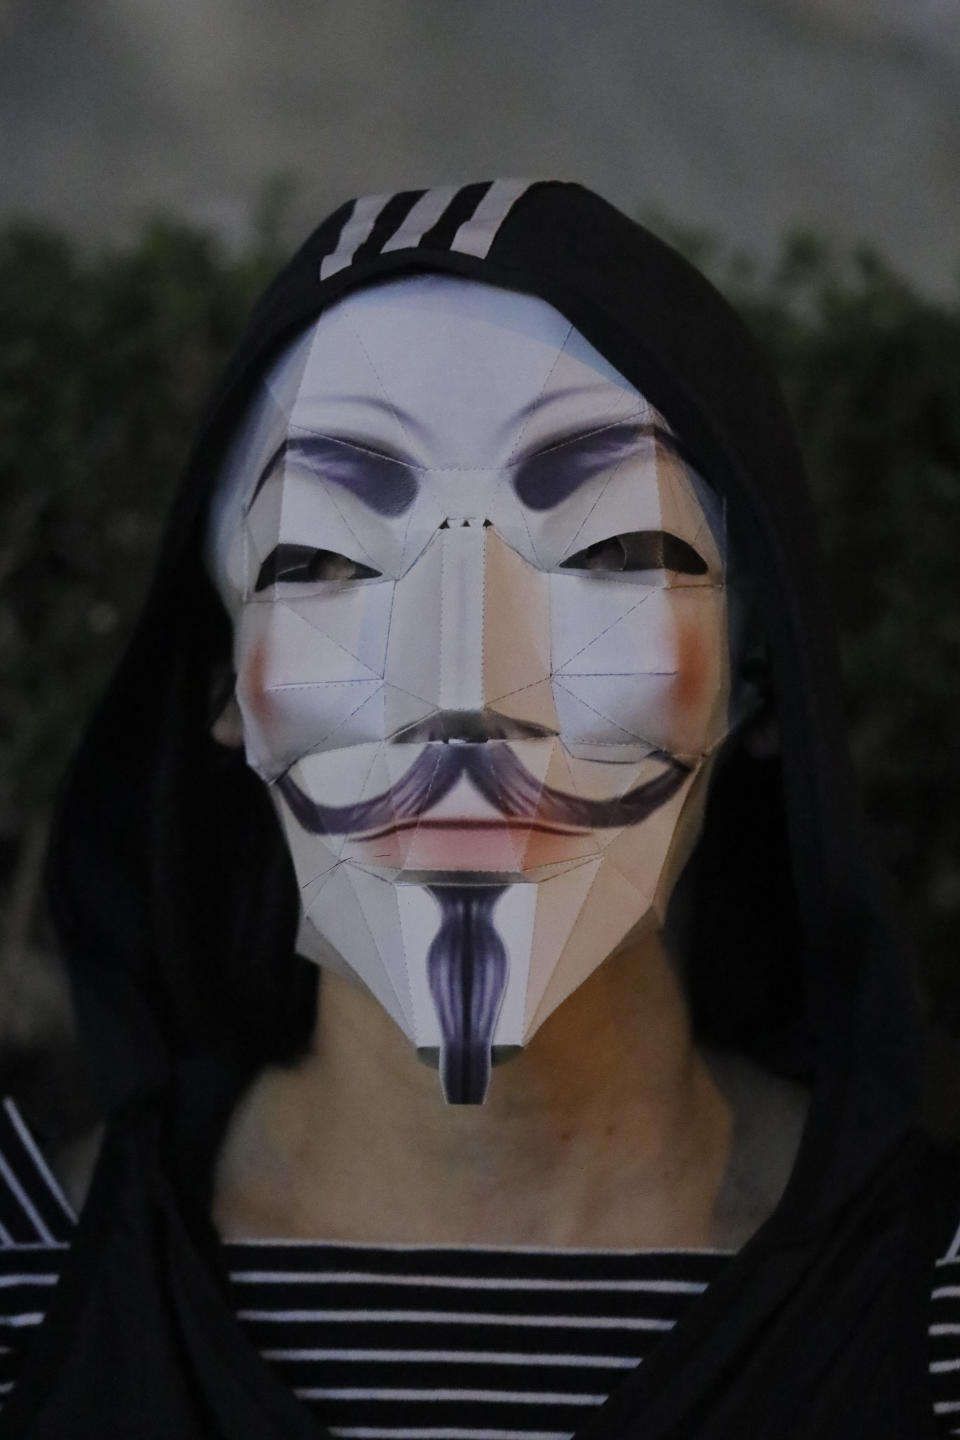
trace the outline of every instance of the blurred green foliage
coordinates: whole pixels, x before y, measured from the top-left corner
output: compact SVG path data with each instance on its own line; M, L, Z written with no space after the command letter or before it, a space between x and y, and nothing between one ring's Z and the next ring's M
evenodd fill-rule
M91 256L54 231L19 225L0 232L0 742L0 885L12 891L29 826L47 812L80 725L119 649L149 578L161 518L182 464L198 410L252 300L278 263L278 244L267 227L250 254L228 255L206 232L168 221L155 221L127 246ZM758 332L778 368L799 428L821 514L828 569L840 628L853 749L882 849L899 882L920 953L929 994L942 1021L960 1033L960 746L960 613L957 554L960 533L960 306L944 309L921 298L871 254L835 257L809 237L797 237L766 273L720 260L696 236L685 241Z
M933 1013L956 1034L960 1029L960 603L960 304L940 307L919 297L874 254L864 249L839 261L810 236L798 236L786 248L780 265L764 280L733 276L727 292L762 339L776 366L796 423L820 517L827 578L837 620L851 748L883 856L899 885Z

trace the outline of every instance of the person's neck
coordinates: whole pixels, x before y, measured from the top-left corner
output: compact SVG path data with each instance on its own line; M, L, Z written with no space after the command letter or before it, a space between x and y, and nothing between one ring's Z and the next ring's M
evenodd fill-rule
M232 1116L216 1168L214 1218L225 1238L279 1237L388 1242L650 1248L723 1244L717 1209L732 1147L733 1111L692 1042L686 1004L660 937L649 933L611 958L546 1021L525 1050L494 1070L488 1101L479 1107L444 1104L436 1074L419 1062L404 1036L371 997L333 974L324 974L315 1040L309 1054L292 1068L264 1070Z

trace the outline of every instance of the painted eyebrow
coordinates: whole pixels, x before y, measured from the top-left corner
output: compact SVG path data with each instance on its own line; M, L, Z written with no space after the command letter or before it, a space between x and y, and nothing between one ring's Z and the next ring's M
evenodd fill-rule
M657 422L623 422L596 429L556 437L515 463L514 488L521 501L533 511L545 511L563 502L603 466L620 457L640 439L651 438L689 465L693 463L679 438ZM300 460L310 469L349 490L378 514L392 517L404 514L415 501L418 489L415 462L357 440L316 434L287 437L274 451L260 473L247 510L253 506L264 484L287 455Z
M604 466L621 458L639 440L649 438L689 465L691 461L678 437L657 422L619 422L603 428L560 438L519 462L513 481L517 496L525 506L535 511L546 511L563 502Z
M264 484L284 458L288 457L301 462L308 468L348 490L377 513L386 516L401 516L412 505L417 493L417 482L411 465L402 459L358 443L325 435L306 434L286 438L272 454L260 474L248 508L252 508Z

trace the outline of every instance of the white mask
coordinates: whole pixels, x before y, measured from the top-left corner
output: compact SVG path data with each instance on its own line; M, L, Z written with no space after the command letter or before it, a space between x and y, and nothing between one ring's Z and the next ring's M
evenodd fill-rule
M492 1051L520 1046L639 924L661 925L671 890L698 834L712 761L732 726L723 505L683 460L664 418L552 307L538 299L443 275L402 279L353 293L322 315L265 377L230 452L212 511L210 565L234 621L237 686L248 762L271 787L301 888L300 952L368 987L422 1054L439 1057L444 1092L451 1102L483 1100Z

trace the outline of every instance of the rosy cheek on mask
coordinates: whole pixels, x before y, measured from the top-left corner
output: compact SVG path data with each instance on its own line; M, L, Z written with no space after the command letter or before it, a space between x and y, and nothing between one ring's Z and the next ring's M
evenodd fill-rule
M272 704L265 687L268 656L266 642L262 639L253 643L243 660L239 678L241 686L251 713L258 725L264 730L269 730L274 718Z
M702 622L692 619L677 622L676 657L677 671L671 690L671 699L685 728L695 723L698 717L708 713L716 697L717 678L714 651L715 638L705 633Z

